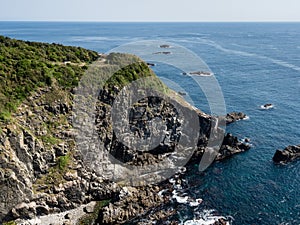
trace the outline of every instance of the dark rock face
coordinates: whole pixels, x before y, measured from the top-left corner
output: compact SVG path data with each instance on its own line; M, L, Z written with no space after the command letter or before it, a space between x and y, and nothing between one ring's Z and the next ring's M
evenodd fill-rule
M215 160L217 161L222 160L226 158L231 157L232 155L246 151L250 149L250 144L241 142L235 137L232 134L228 133L224 138L222 145L217 156Z
M100 101L97 107L100 117L96 118L99 138L107 143L107 149L118 159L129 164L141 166L148 165L152 165L158 162L169 154L173 152L178 141L178 134L181 127L180 120L177 120L178 112L172 108L173 106L156 97L149 97L141 100L131 108L130 115L130 119L131 131L141 138L146 138L148 134L147 121L152 120L155 116L159 116L166 124L167 130L167 134L160 146L149 151L145 152L134 151L121 143L109 130L110 125L109 116L106 112L109 112L108 105L104 106ZM163 197L157 195L161 187L165 188L163 183L159 187L153 186L138 187L134 188L130 187L126 187L120 192L122 197L115 199L107 206L100 211L98 221L99 224L121 224L134 219L139 221L139 215L143 215L150 211L153 212L163 204L167 204L171 198ZM209 138L211 126L213 118L202 113L198 113L199 125L200 123L198 145L196 146L195 152L190 161L199 162L203 155ZM218 161L232 156L233 155L250 149L250 145L241 142L231 134L227 134L224 138L222 145L215 160ZM109 99L114 99L114 97L108 90L103 92L106 95L99 99L105 99L106 103L111 102ZM172 212L157 213L152 214L158 220L172 214ZM224 224L222 220L215 224Z
M246 118L246 114L245 114L241 112L230 112L232 113L228 113L226 116L226 124L230 124L232 123Z
M274 155L273 157L273 161L276 163L287 163L295 160L299 158L300 158L300 145L296 145L298 146L289 146L285 148L285 149L281 151L282 150L277 150Z
M245 143L238 140L238 138L229 133L227 133L224 138L223 142L215 159L215 161L225 160L223 159L229 158L236 154L244 152L250 149L251 147L250 143ZM199 162L204 154L205 150L205 145L203 145L203 141L205 144L205 140L200 139L202 144L199 145L193 156L190 161L191 162Z

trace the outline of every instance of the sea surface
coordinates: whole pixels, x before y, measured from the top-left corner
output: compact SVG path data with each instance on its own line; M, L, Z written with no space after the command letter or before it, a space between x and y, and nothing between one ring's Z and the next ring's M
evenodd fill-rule
M227 131L236 135L241 139L246 137L251 139L252 149L222 162L216 163L203 173L199 173L195 164L195 171L187 177L188 188L186 191L191 197L203 199L203 203L194 209L184 205L177 207L178 212L177 219L183 223L189 220L189 224L198 224L190 220L201 217L210 210L216 210L217 214L233 218L232 224L240 225L259 224L274 225L280 224L291 225L300 225L300 162L293 162L287 165L273 165L272 157L276 149L282 149L289 145L300 144L300 23L78 23L26 22L0 22L0 34L18 39L80 46L101 52L106 52L120 45L135 41L148 40L162 40L180 45L192 51L202 58L213 72L222 90L228 112L235 111L241 111L250 116L248 120L239 121L227 127ZM201 90L175 68L165 65L158 65L153 68L159 77L174 80L191 98L197 107L209 113L209 107ZM262 104L272 103L274 108L267 110L260 109Z

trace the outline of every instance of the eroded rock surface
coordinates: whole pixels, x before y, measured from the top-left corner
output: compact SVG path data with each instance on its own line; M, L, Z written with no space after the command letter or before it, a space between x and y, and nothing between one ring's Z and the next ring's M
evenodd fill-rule
M287 147L283 150L277 150L274 155L273 157L273 161L276 163L287 163L295 160L299 158L300 158L300 145L296 145L292 146L289 146Z

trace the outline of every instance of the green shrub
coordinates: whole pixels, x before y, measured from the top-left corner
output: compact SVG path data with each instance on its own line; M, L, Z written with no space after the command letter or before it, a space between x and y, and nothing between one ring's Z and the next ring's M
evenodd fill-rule
M21 41L0 36L0 118L0 122L6 121L8 114L14 112L20 103L28 96L39 87L47 86L51 86L55 83L54 80L58 80L58 84L63 88L70 89L77 85L80 78L88 66L83 67L82 64L90 63L97 59L98 55L96 52L77 47L65 46L57 44L51 44L35 42ZM66 61L72 61L72 66L67 66L63 63Z
M8 222L4 222L3 225L16 225L18 224L14 221L10 221Z
M69 163L70 159L70 156L68 155L64 156L62 156L58 158L58 166L61 171L64 171Z
M103 206L104 207L107 206L110 202L112 200L108 199L106 200L104 200L97 202L94 208L94 212L92 214L83 216L77 223L77 225L87 225L94 224L96 220L98 217L99 212Z

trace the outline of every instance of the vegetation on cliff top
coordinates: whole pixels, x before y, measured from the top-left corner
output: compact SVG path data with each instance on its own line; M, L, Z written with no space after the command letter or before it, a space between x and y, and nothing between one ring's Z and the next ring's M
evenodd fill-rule
M5 210L0 212L0 220L14 207L26 199L31 199L30 194L24 191L30 190L34 193L55 197L56 188L72 180L84 185L88 183L89 173L85 168L77 167L81 162L80 154L77 150L74 129L72 122L73 108L76 98L73 94L77 86L84 85L84 73L93 69L97 72L103 70L109 74L113 71L112 75L106 79L95 73L95 78L103 82L105 91L109 93L110 99L114 99L123 87L141 78L150 78L150 82L145 82L143 87L154 87L160 91L168 91L167 87L159 80L145 62L133 55L114 53L101 57L96 52L77 47L68 47L56 44L51 44L21 41L0 36L0 136L1 140L0 147L0 160L2 160L2 174L17 174L18 176L8 176L5 181L0 182L0 199L6 199ZM64 198L66 203L59 203L58 207L62 210L83 202L82 198L75 199L71 191L59 192ZM98 202L94 213L81 219L80 224L88 224L97 218L99 209L109 203L109 199ZM92 195L88 186L84 186L81 193L88 198ZM12 193L16 193L21 190L22 195L15 199ZM20 147L28 159L21 154L17 154ZM18 182L21 184L12 187L9 182ZM25 170L24 164L35 170ZM96 201L103 200L96 195ZM24 179L19 178L20 170ZM90 96L83 95L88 99Z
M86 64L90 63L97 59L98 55L96 52L77 47L70 47L57 44L51 44L25 41L21 41L0 36L0 121L5 121L9 119L11 113L15 111L19 104L35 90L40 87L49 86L55 84L65 89L71 88L77 85L80 78L87 68Z

